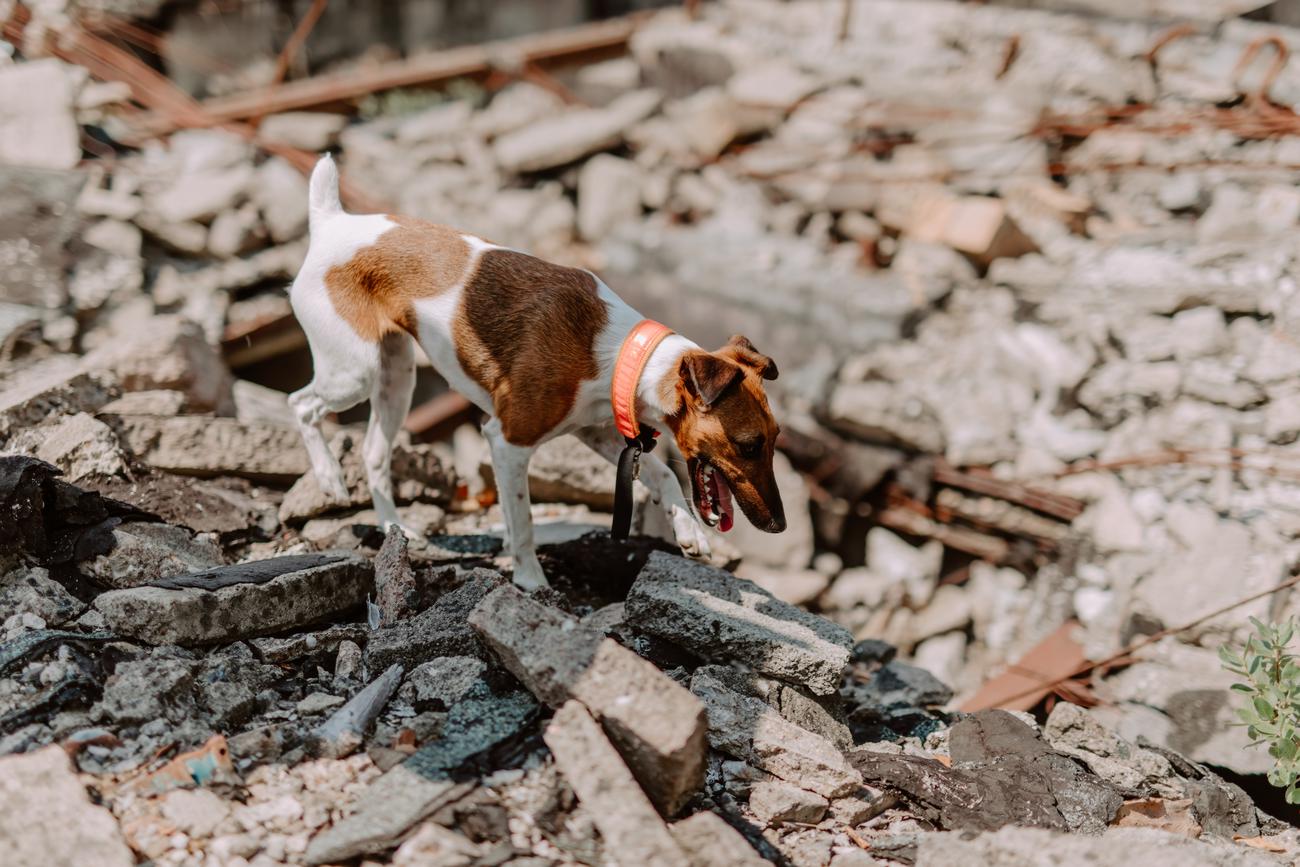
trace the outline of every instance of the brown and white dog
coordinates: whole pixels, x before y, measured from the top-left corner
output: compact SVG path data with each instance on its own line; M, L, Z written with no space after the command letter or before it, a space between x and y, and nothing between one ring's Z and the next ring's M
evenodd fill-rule
M374 505L385 527L397 523L391 480L391 445L409 410L414 382L413 338L449 384L491 416L482 428L489 443L517 584L529 588L547 583L535 552L528 489L528 463L536 447L550 439L570 432L607 459L616 462L625 440L615 429L611 403L611 376L624 339L643 318L589 271L560 266L446 227L403 217L345 214L339 203L337 169L328 155L315 166L310 183L310 248L291 290L292 307L307 335L315 367L311 383L290 397L315 474L325 494L339 502L349 498L340 465L328 449L320 428L323 417L371 399L371 417L362 452ZM771 463L778 429L765 396L762 380L776 378L776 365L739 335L712 354L674 333L658 344L645 363L635 389L637 418L649 426L669 428L688 464L695 512L708 524L728 529L733 519L732 492L750 521L763 531L781 532L786 522ZM669 517L682 551L697 557L708 555L708 539L692 514L675 476L662 461L649 453L642 458L640 479Z

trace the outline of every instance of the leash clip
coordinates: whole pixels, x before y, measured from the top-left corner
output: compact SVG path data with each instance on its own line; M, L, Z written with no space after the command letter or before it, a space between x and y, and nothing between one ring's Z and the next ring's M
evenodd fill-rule
M615 491L615 502L611 533L614 540L622 541L629 537L633 506L632 486L634 481L639 479L642 453L653 450L658 432L642 424L636 437L625 437L625 446L619 457Z

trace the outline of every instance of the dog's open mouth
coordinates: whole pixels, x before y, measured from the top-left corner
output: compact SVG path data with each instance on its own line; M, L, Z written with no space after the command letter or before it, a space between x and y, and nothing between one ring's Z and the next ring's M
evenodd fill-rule
M706 524L727 533L734 525L734 513L731 490L722 473L705 461L697 459L693 474L693 490L697 511Z

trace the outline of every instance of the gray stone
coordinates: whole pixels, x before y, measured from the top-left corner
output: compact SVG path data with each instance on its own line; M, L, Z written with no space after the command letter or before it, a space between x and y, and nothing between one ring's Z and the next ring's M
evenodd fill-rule
M85 78L83 70L50 57L8 64L0 70L0 162L12 165L48 169L72 169L81 159L80 132L74 110L76 90Z
M76 413L27 430L14 437L8 446L11 450L35 456L59 466L64 471L68 481L76 481L88 476L106 477L126 474L126 463L117 438L110 428L87 413Z
M1083 707L1060 701L1053 709L1044 728L1044 737L1055 750L1082 760L1097 775L1125 790L1138 791L1161 779L1172 776L1174 772L1168 759L1156 752L1135 746L1111 732L1093 718Z
M761 700L735 692L704 671L692 677L691 691L705 704L708 715L708 739L713 748L742 760L781 779L828 798L841 797L862 787L862 779L833 743L786 720Z
M270 115L262 119L258 127L258 134L260 138L316 153L324 151L334 144L343 128L348 124L348 117L343 114L320 112L295 111Z
M660 552L652 553L626 598L627 620L640 629L676 643L709 660L742 662L758 672L800 684L819 695L832 694L839 686L852 644L852 636L841 626L780 601L755 584L711 567Z
M865 683L856 681L845 687L844 693L854 705L883 709L900 708L933 707L944 705L953 698L953 691L926 670L894 660L881 667Z
M759 856L741 834L715 813L704 811L672 824L670 830L680 846L686 853L692 867L713 867L726 864L730 867L764 867L768 862Z
M159 469L179 474L205 476L234 475L258 481L285 481L298 478L308 471L310 466L300 435L296 430L265 423L248 423L229 418L190 416L165 417L128 415L112 416L105 414L101 418L115 429L126 448L136 459Z
M199 664L190 660L162 657L120 663L110 678L106 681L100 706L107 717L120 724L137 724L162 719L180 722L194 711L194 680Z
M80 412L92 412L112 400L119 392L111 377L103 372L83 369L77 358L57 356L27 368L0 389L0 439L6 438L17 431L37 425L52 415Z
M168 188L146 200L146 206L159 221L168 224L184 223L189 221L206 222L221 212L240 203L249 189L254 176L254 169L248 165L238 165L230 168L184 173Z
M5 840L5 862L12 867L45 867L56 864L75 864L81 867L131 867L136 860L122 838L116 821L106 808L93 804L68 755L60 747L52 746L30 753L0 758L0 839Z
M578 175L577 190L578 201L577 220L578 232L584 240L597 241L620 223L640 216L642 172L639 166L630 160L599 153L585 162Z
M494 156L503 169L510 172L532 172L566 164L592 153L613 146L620 141L625 130L657 109L660 99L659 94L652 90L641 90L624 95L605 107L570 111L536 121L526 127L501 135L494 144Z
M371 633L365 649L366 665L373 672L401 662L407 670L412 670L422 663L438 657L471 656L486 658L486 652L469 622L469 617L479 603L506 580L496 571L483 569L473 571L461 586L439 598L435 603L417 616Z
M307 624L344 611L363 602L372 589L373 576L370 563L361 557L348 557L340 561L281 575L261 584L235 584L215 590L162 588L145 586L107 592L95 599L95 605L114 632L157 644L205 644L274 633Z
M703 706L688 692L654 666L594 628L583 625L559 611L527 597L514 586L494 590L475 610L469 620L502 662L537 697L554 708L574 698L582 703L599 719L652 799L667 816L677 812L702 783L705 757L705 721Z
M676 867L686 860L675 839L598 723L580 701L568 701L558 710L543 734L560 770L573 788L580 802L587 806L607 848L629 863Z
M1153 828L1111 828L1099 837L1068 834L1033 828L1007 827L995 832L972 836L955 832L923 834L918 839L915 867L950 867L955 864L980 864L989 867L1053 867L1064 864L1176 864L1180 867L1274 867L1278 862L1273 855L1244 846L1204 842Z
M161 799L161 811L164 818L179 830L193 837L211 837L218 827L230 816L232 808L230 803L208 789L180 790L171 791Z
M716 665L700 667L696 672L709 675L736 692L762 700L788 721L825 738L841 749L847 750L853 748L853 740L837 696L816 697L792 685L757 675L737 668Z
M219 546L209 538L196 537L183 528L154 523L124 523L112 529L114 548L109 552L79 564L79 570L102 586L118 589L136 587L162 579L223 565L224 557Z
M276 243L284 243L302 236L307 226L307 182L301 172L279 157L273 157L257 169L251 189L251 199L260 211L272 240Z
M320 692L312 692L296 704L297 711L303 715L316 715L344 704L345 698Z
M789 822L808 824L817 824L826 814L829 804L827 799L789 783L775 781L756 783L751 789L749 805L757 819L766 827L773 827Z
M935 412L918 397L906 397L896 385L880 381L841 383L831 394L827 412L830 422L836 427L861 438L896 445L926 453L943 453L945 449L943 429Z
M37 615L50 627L57 627L77 618L88 606L70 594L60 583L50 578L47 570L39 567L17 569L0 578L0 623L13 616L28 613Z
M231 376L218 349L211 345L198 325L180 315L161 315L150 318L148 326L127 339L107 344L87 354L84 359L84 370L107 370L125 391L167 389L185 392L189 408L196 411L215 410L220 412L232 409Z
M400 692L401 699L412 705L434 704L436 710L445 710L472 693L485 688L483 677L487 670L483 660L470 656L449 656L437 658L421 664L408 674Z
M239 208L221 212L213 221L207 236L207 246L210 253L218 258L229 258L253 251L263 243L265 239L261 231L262 224L257 208L249 202Z

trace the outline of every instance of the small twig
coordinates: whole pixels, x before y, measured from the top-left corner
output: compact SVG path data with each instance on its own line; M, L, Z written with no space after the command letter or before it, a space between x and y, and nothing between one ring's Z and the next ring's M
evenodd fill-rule
M859 834L851 827L845 826L844 831L851 841L860 848L864 850L870 850L869 842Z
M1090 673L1099 668L1109 666L1160 640L1191 629L1205 622L1253 601L1266 597L1300 583L1300 573L1268 589L1255 593L1240 599L1182 625L1161 630L1138 641L1131 643L1119 651L1100 660L1087 662L1069 673L1050 681L1037 684L1012 695L1003 698L1000 703L1005 704L1047 689L1054 690L1062 684Z

